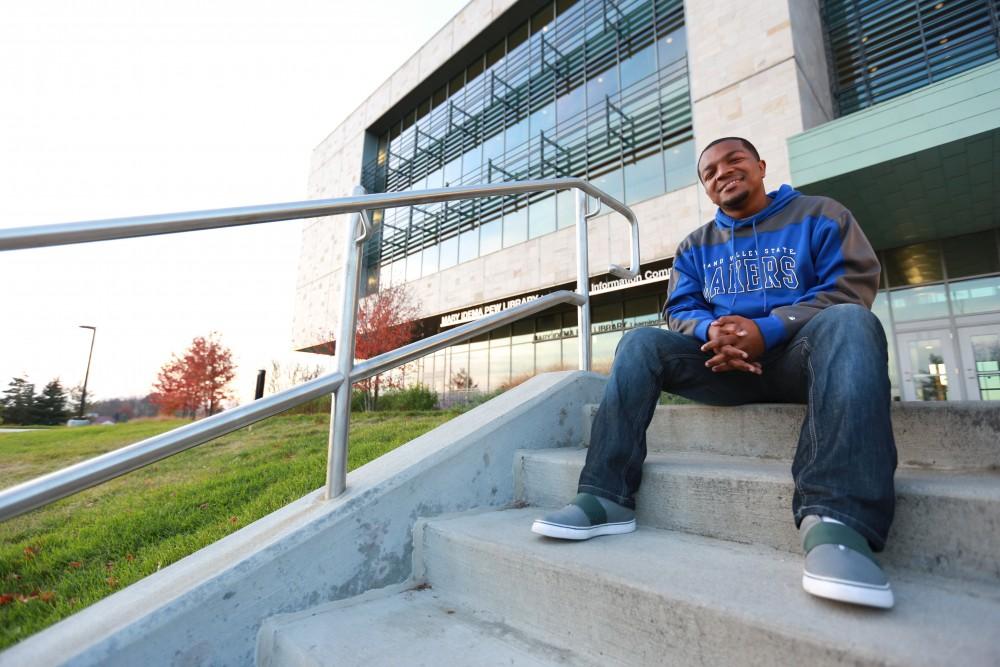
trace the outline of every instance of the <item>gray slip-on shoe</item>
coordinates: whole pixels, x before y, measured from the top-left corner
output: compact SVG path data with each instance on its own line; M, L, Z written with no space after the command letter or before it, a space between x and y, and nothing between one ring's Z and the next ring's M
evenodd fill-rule
M803 546L806 553L802 584L804 589L812 595L847 603L886 609L893 608L894 596L887 578L871 550L866 539L855 530L843 524L813 516L807 516L802 521Z
M606 499L585 493L580 493L566 506L534 521L531 529L534 533L553 538L573 540L584 540L603 535L619 534L633 532L636 528L635 515L634 511Z

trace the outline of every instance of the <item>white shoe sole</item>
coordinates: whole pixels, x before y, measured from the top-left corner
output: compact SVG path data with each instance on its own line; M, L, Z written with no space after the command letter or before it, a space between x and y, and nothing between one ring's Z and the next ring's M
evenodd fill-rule
M802 582L804 590L815 596L847 603L885 609L891 609L894 605L894 597L889 584L880 587L832 578L819 576L804 572Z
M584 540L603 535L608 535L629 533L636 530L636 523L634 519L626 522L601 524L585 528L551 523L539 519L534 521L531 530L537 534L553 538L571 540Z

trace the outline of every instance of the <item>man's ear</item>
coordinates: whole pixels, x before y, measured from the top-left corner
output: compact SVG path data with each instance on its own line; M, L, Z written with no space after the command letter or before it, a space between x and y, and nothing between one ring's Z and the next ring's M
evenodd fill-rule
M766 175L766 163L763 159L759 161L759 166L761 170L762 174L762 179L767 176Z

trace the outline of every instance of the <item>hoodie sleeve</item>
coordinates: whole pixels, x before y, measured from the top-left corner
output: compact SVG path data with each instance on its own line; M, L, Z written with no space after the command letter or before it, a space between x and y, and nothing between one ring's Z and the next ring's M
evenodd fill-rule
M881 268L874 250L850 211L844 208L836 218L824 217L818 219L810 239L810 247L816 274L816 283L792 304L774 308L767 317L755 319L769 349L788 340L807 322L818 313L829 306L848 303L862 305L870 309L878 289Z
M667 301L664 310L670 329L706 341L709 325L715 318L710 305L705 300L703 295L704 283L698 278L699 272L692 264L689 253L677 252L669 281Z

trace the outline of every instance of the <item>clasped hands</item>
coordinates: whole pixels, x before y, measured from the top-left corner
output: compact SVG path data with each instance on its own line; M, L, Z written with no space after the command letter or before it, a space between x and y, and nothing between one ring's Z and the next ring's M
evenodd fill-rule
M756 323L749 319L739 316L722 316L711 323L708 332L708 341L701 347L701 351L713 354L705 364L713 372L724 372L736 370L758 374L762 374L762 367L759 360L765 349L763 337Z

